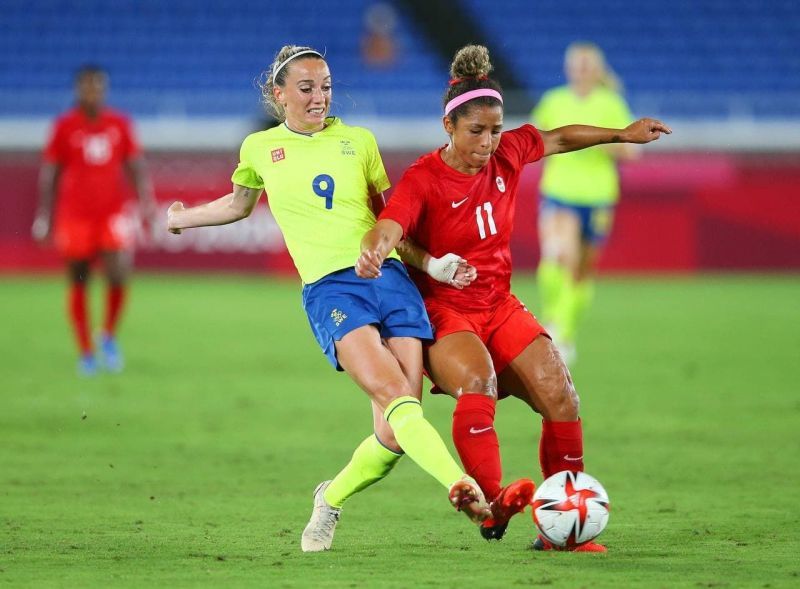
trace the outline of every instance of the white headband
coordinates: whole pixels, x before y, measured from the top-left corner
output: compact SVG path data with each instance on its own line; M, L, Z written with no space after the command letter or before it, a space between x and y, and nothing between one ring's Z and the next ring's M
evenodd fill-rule
M308 54L312 54L319 57L319 58L324 59L323 55L315 50L311 49L307 49L292 55L279 64L274 67L272 74L273 83L275 83L276 78L281 69L290 61L297 57Z

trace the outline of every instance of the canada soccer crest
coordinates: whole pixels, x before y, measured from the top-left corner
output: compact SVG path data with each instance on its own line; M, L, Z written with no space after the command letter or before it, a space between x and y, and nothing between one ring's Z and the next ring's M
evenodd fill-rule
M498 190L502 193L506 192L506 187L503 178L497 175L496 179L496 183Z

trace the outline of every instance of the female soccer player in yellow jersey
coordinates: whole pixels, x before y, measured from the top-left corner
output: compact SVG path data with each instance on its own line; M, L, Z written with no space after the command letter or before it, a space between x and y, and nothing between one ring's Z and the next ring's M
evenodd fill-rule
M631 159L637 154L636 146L628 144L612 144L577 151L546 160L540 186L542 196L539 219L541 257L537 273L541 302L541 317L569 365L576 359L575 344L577 325L593 296L593 277L595 265L613 223L614 207L619 195L619 183L616 160ZM549 129L558 127L577 121L589 125L623 128L634 120L625 101L619 92L619 82L607 65L603 53L596 45L586 42L576 42L567 47L564 67L569 84L547 91L531 114L537 126Z
M187 208L177 201L168 210L168 229L177 234L186 228L231 223L249 216L264 190L303 283L303 304L315 337L333 366L346 372L368 394L373 406L374 432L357 447L349 464L331 481L324 481L315 490L312 517L301 538L303 551L329 550L343 503L350 496L385 477L404 452L448 489L450 501L477 523L490 515L480 487L453 460L437 432L424 417L421 406L422 353L421 340L432 340L432 332L422 299L394 251L387 258L376 281L358 279L353 267L360 254L361 236L375 224L374 202L382 203L382 193L390 185L373 135L366 129L347 126L338 118L328 116L332 94L331 73L321 53L307 47L285 46L279 51L262 87L263 96L284 124L246 137L241 147L240 162L232 176L233 192L205 205ZM467 283L465 266L454 276L457 255L434 259L419 250L411 254L435 278L461 287Z

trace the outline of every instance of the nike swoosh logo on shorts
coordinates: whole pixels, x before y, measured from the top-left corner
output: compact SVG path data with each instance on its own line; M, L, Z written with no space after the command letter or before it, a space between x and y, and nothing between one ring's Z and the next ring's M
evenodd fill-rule
M477 434L486 432L493 429L493 426L489 426L489 427L478 429L471 427L469 431L472 434Z
M565 460L570 461L575 461L573 462L579 461L583 459L583 456L582 456L575 458L568 456L570 455L565 455L564 458Z
M453 201L451 202L451 206L452 208L456 208L458 207L468 200L468 197L465 197L465 198L458 202Z

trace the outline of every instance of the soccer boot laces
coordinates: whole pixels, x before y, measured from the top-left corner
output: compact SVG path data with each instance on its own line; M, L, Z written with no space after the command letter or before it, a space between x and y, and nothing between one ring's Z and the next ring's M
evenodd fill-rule
M314 491L314 504L310 520L302 533L301 546L303 552L317 552L331 549L336 526L340 517L341 508L336 508L328 504L324 498L324 492L332 481L328 480L319 484Z

